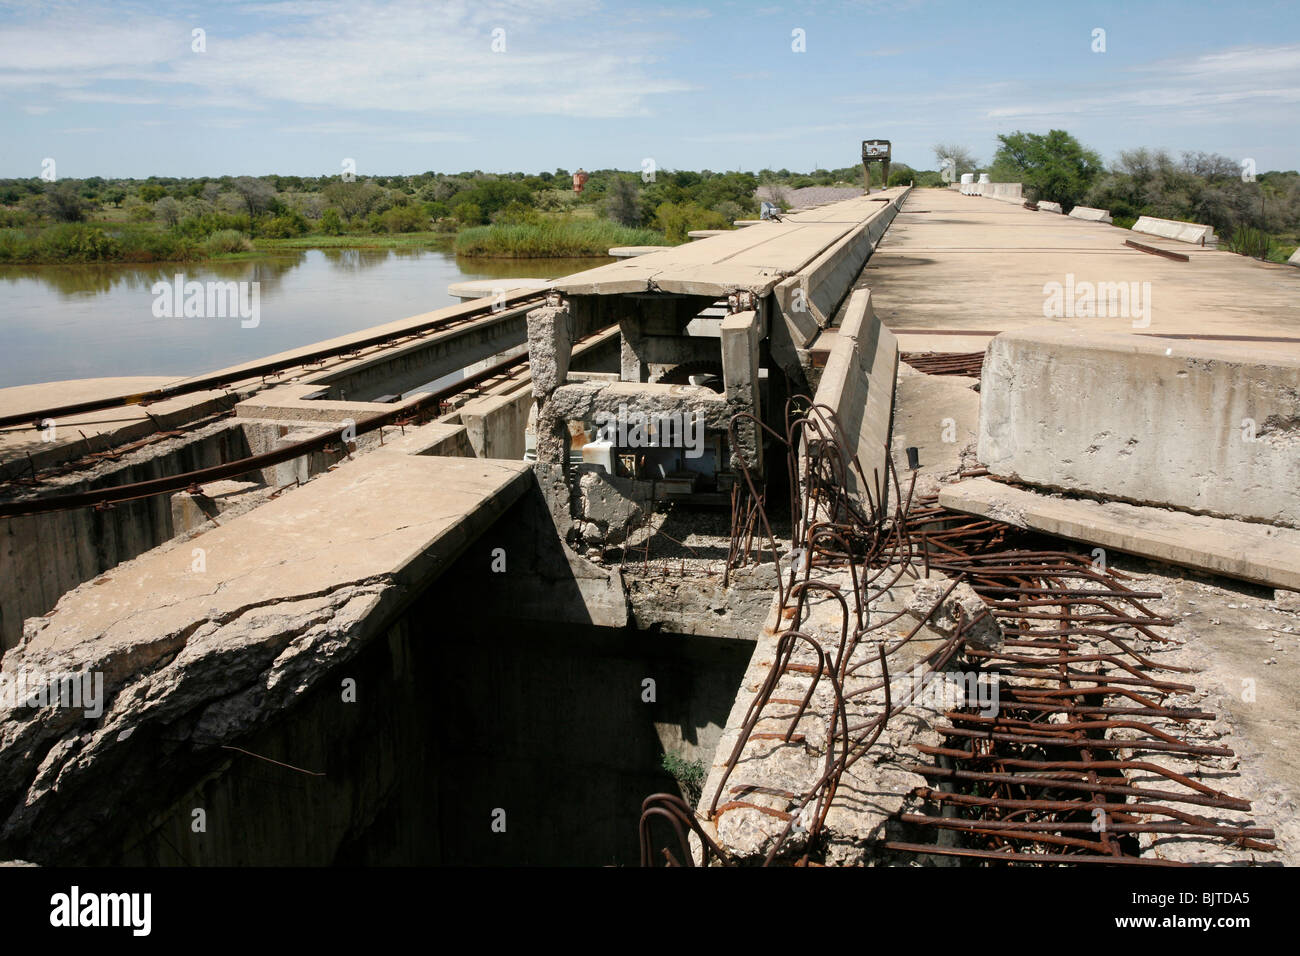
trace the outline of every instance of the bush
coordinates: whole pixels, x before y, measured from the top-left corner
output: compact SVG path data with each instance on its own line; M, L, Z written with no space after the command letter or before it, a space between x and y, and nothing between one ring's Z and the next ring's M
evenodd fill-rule
M71 261L75 262L98 261L117 258L121 252L121 247L116 238L107 234L100 229L79 224L62 224L49 227L42 232L36 242L36 253L40 258L55 261Z
M207 237L203 244L204 251L211 256L247 251L252 250L253 245L242 232L232 229L224 229L213 233Z
M545 217L538 211L522 203L513 202L489 216L494 224L511 225L539 225L545 221Z
M453 209L453 215L461 224L469 226L483 224L486 220L484 214L480 206L471 202L460 202Z
M0 262L15 262L22 261L30 257L33 251L33 246L25 233L18 229L6 228L0 230Z
M320 228L322 233L334 236L341 235L344 231L344 224L338 210L332 207L328 207L323 213L320 220Z
M304 216L295 210L289 210L264 222L261 227L262 237L271 238L294 238L307 234L310 227Z
M417 232L426 229L429 221L420 207L409 205L397 205L378 215L379 227L376 231L384 231L391 234Z
M655 212L655 221L670 243L682 243L688 241L688 231L703 229L728 229L732 225L721 214L693 203L669 203L661 204Z
M250 229L247 215L234 215L223 213L210 212L197 215L192 215L182 219L176 228L178 234L194 240L203 240L217 232L226 231L237 231L247 233Z

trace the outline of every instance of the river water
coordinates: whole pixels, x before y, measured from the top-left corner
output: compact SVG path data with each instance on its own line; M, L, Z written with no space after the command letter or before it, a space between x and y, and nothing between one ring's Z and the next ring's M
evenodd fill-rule
M0 266L0 388L49 381L94 377L144 375L187 377L457 303L447 290L449 284L466 279L563 276L612 261L608 259L469 260L442 250L331 249L297 252L241 261L180 264L43 266ZM179 272L186 282L258 282L258 318L255 326L239 317L156 317L154 283L174 283Z

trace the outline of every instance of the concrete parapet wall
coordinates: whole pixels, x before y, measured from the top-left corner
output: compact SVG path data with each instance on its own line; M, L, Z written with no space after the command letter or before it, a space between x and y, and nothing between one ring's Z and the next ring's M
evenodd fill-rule
M899 353L897 337L875 316L868 289L858 289L853 294L813 401L834 409L847 438L848 448L856 453L870 488L859 488L856 476L851 477L849 491L864 505L868 490L875 500L879 489L885 486L895 383Z
M1022 183L975 183L963 184L950 184L950 188L960 191L963 195L980 196L1018 203L1023 201L1022 193L1023 189Z
M777 285L773 290L786 330L796 349L806 347L822 328L827 327L880 239L888 229L911 190L910 186L900 194L881 203L882 209L828 248L798 273Z
M1141 216L1132 227L1132 231L1148 234L1170 239L1214 247L1218 245L1218 237L1214 234L1213 226Z
M1112 223L1113 219L1107 210L1103 210L1091 207L1081 206L1074 206L1068 215L1072 218L1105 223Z
M1076 329L1034 328L998 335L989 346L982 374L979 457L992 474L1036 485L1217 516L1300 527L1300 359L1243 346L1086 332Z

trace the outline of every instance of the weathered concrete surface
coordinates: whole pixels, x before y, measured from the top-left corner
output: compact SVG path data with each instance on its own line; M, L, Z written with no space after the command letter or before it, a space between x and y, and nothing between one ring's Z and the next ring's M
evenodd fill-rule
M0 479L30 474L32 468L43 469L113 446L135 441L161 430L170 430L229 410L239 397L226 391L209 390L154 403L146 407L137 405L78 414L45 421L40 427L0 430ZM142 393L173 384L176 379L155 377L124 377L60 381L0 389L0 415L18 414L27 410L77 404L121 395Z
M0 519L0 647L11 647L20 638L24 618L47 612L65 591L174 536L169 498L156 497L121 503L108 511L85 508ZM248 455L247 432L228 417L129 452L78 471L51 477L39 487L18 491L13 498L35 498L157 478L165 474L192 470Z
M854 292L814 397L815 403L826 405L836 412L849 450L857 455L867 486L862 488L859 477L848 467L850 492L863 508L868 508L869 499L879 506L879 490L887 487L890 434L899 349L897 339L881 322L872 309L870 292L862 289Z
M39 845L49 852L74 845L125 801L137 800L140 788L152 786L161 754L214 748L268 721L336 664L354 655L534 483L526 464L409 455L387 449L363 458L175 548L159 548L67 594L49 616L28 621L22 642L0 661L4 674L65 673L102 675L105 704L102 717L86 718L82 711L14 705L0 714L0 847Z
M1292 340L1267 343L1269 350L1300 356L1300 271L1288 266L1155 237L1136 237L1127 228L1039 214L1016 205L963 196L943 189L916 189L910 194L863 271L857 285L870 287L876 312L909 351L970 351L984 347L983 334L1045 324L1080 325L1078 318L1044 316L1047 283L1065 283L1071 274L1080 282L1150 283L1149 327L1133 328L1134 316L1100 315L1086 320L1088 329L1139 334L1205 336L1240 335ZM1178 262L1134 250L1123 243L1132 239L1190 256L1191 262ZM929 330L983 333L978 335L911 335Z
M535 278L491 278L489 279L469 280L453 283L448 286L448 293L464 301L490 297L517 290L529 290L540 291L550 288L550 280Z
M553 286L567 295L610 295L657 290L685 294L718 297L743 288L764 296L782 279L798 272L868 218L879 213L879 199L888 200L906 192L906 186L864 197L843 201L818 209L786 216L781 222L771 221L626 260L557 280Z
M760 864L798 806L786 798L746 787L776 788L797 794L807 791L823 773L835 693L825 679L818 686L789 743L770 737L790 729L790 706L771 702L754 730L761 735L748 739L717 803L724 808L715 821L703 825L738 864ZM831 865L857 865L882 861L879 840L900 837L901 824L891 818L908 805L911 788L924 785L922 778L899 766L914 761L913 743L940 744L935 729L943 715L926 700L918 700L893 717L878 742L843 775L825 825L825 862ZM751 705L774 664L780 632L792 625L777 616L775 604L763 629L713 759L698 808L700 817L706 818ZM858 726L879 716L884 698L882 690L866 691L882 674L871 661L877 645L874 640L860 644L848 667L861 666L844 684L849 724ZM944 641L940 634L923 625L914 639L891 655L889 667L894 706L904 702L913 686L910 670ZM833 657L840 638L841 614L839 603L820 591L809 591L808 615L799 628ZM903 610L912 598L912 586L905 583L877 597L876 612L887 617ZM783 675L773 698L800 700L808 690L808 674L794 669ZM872 635L894 644L917 623L905 614ZM783 847L780 859L798 855L805 847L807 835L795 831ZM815 666L816 658L808 646L799 641L792 659L796 665ZM848 572L818 573L813 577L849 590ZM760 806L770 812L743 805L730 805L734 801Z
M951 478L962 468L967 457L973 461L978 434L980 396L972 387L977 381L964 376L926 375L899 361L891 449L894 467L905 487L909 480L909 468L905 449L910 446L918 449L919 471L935 480ZM927 482L918 484L918 491L934 490Z
M1037 211L1059 214L1063 213L1063 209L1060 203L1049 201L1037 201Z
M1300 530L1229 520L1122 503L1048 496L981 477L943 486L938 497L941 506L1002 521L1017 527L1038 531L1139 556L1272 587L1300 590Z
M1048 328L1009 332L995 338L983 363L979 458L993 474L1045 487L1101 495L1141 504L1156 504L1209 515L1300 527L1300 359L1230 343L1201 343Z
M1178 241L1213 247L1218 244L1218 238L1215 234L1212 226L1181 221L1175 221L1146 216L1141 216L1131 229L1135 232L1144 233Z

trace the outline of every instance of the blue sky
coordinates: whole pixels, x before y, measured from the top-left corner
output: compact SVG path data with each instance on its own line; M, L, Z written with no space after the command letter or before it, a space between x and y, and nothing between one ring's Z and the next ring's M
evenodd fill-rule
M861 138L891 138L896 160L933 169L935 141L957 141L987 162L999 132L1064 128L1111 160L1121 149L1142 145L1255 158L1259 170L1300 168L1300 2L944 2L940 0L829 0L783 3L556 0L289 0L285 2L159 3L0 0L0 177L39 176L43 158L55 158L59 177L335 173L352 157L359 175L472 170L639 168L648 157L660 168L733 169L839 167L856 163ZM206 50L194 51L193 30L205 30ZM1105 30L1105 52L1093 52L1096 28ZM803 30L806 51L793 51L795 30Z

